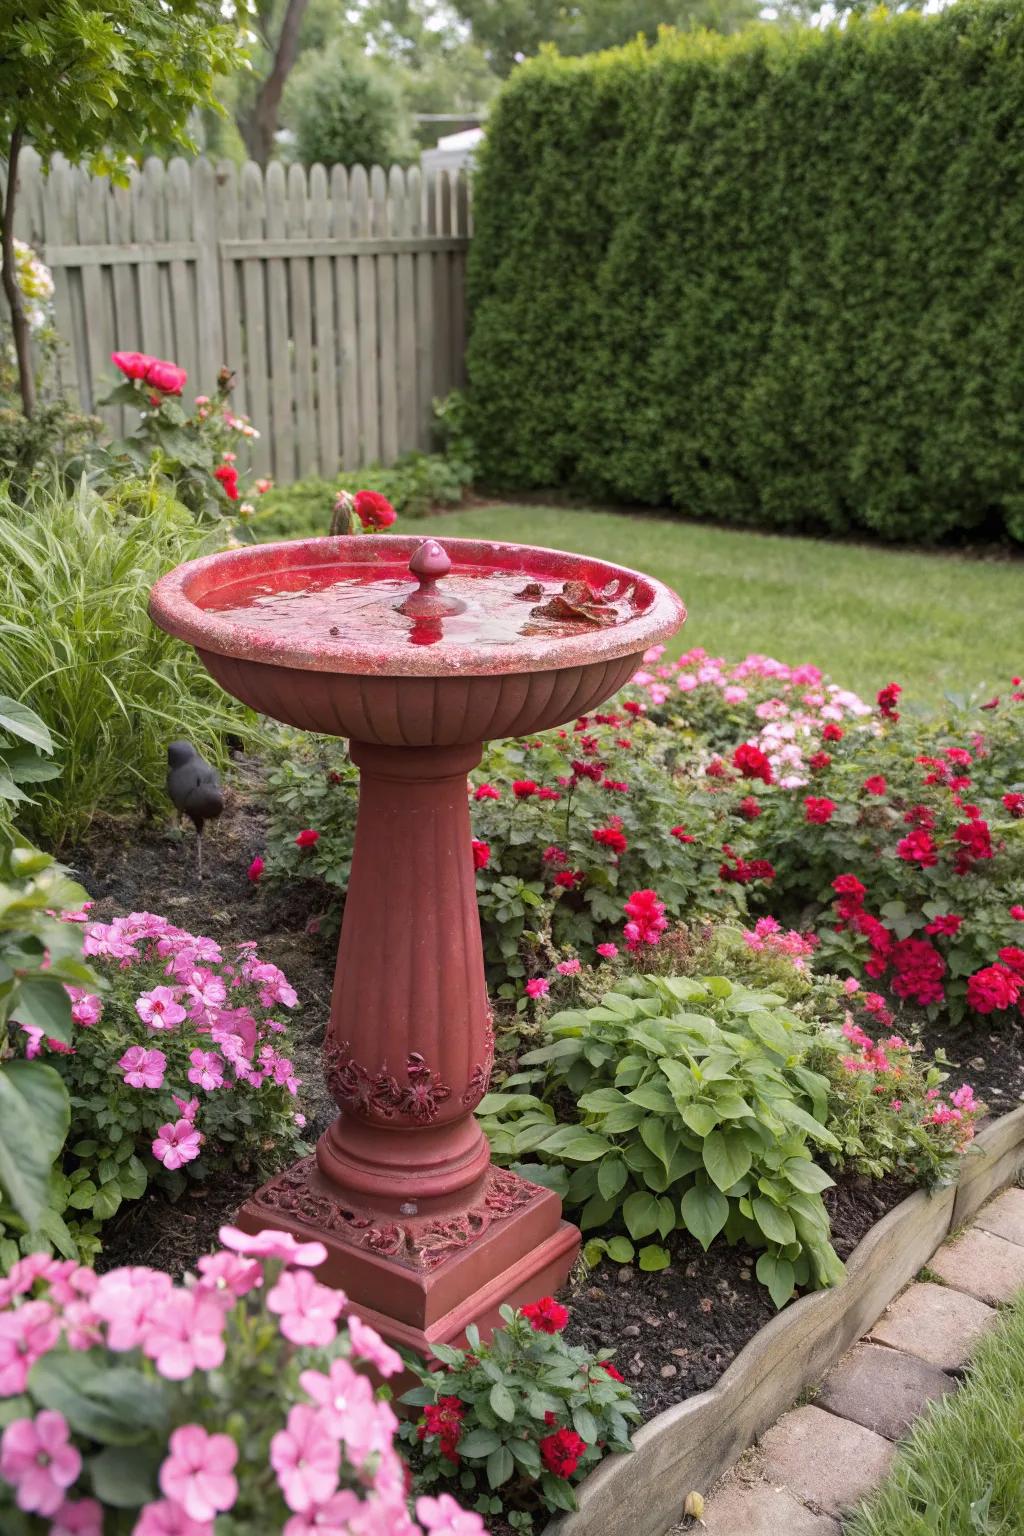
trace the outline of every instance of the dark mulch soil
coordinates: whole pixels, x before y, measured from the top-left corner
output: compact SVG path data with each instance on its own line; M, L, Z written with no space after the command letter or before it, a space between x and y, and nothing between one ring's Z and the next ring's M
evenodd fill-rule
M993 1115L1002 1115L1019 1106L1024 1097L1024 1034L1020 1027L989 1032L968 1021L956 1027L925 1022L918 1036L928 1053L943 1049L950 1063L951 1086L967 1080L974 1088L977 1097L985 1102Z
M644 1274L629 1266L617 1268L607 1263L562 1297L572 1311L567 1336L571 1343L616 1350L616 1364L632 1387L645 1418L714 1385L743 1347L776 1313L771 1299L754 1274L755 1255L745 1250L714 1246L706 1254L689 1234L679 1233L667 1241L673 1263L658 1273ZM875 1183L856 1176L845 1178L824 1196L832 1217L834 1246L844 1260L872 1225L908 1194L907 1188L896 1182Z
M102 920L130 910L156 910L187 928L224 942L255 939L266 958L280 965L298 991L301 1006L292 1017L290 1050L304 1081L301 1102L312 1141L333 1118L334 1108L321 1081L320 1050L328 1014L334 962L332 946L306 927L318 914L318 889L292 886L282 893L247 881L248 864L264 845L266 790L257 763L238 761L231 770L225 814L206 836L206 880L196 882L192 830L179 835L169 822L108 821L95 828L87 841L65 858L96 903L93 914ZM775 1315L774 1305L754 1275L755 1254L715 1245L706 1255L688 1234L677 1234L668 1243L673 1262L653 1275L607 1263L567 1288L562 1297L571 1308L570 1341L612 1350L646 1417L713 1385L746 1343ZM216 1233L253 1189L256 1179L241 1173L210 1187L197 1186L173 1204L157 1192L125 1207L105 1230L101 1267L143 1262L179 1274L216 1243ZM996 1113L1012 1108L1024 1092L1024 1067L1019 1040L967 1030L942 1036L926 1029L922 1037L929 1050L943 1044L960 1078L970 1080ZM844 1260L871 1226L907 1194L906 1186L849 1176L827 1193L835 1247Z

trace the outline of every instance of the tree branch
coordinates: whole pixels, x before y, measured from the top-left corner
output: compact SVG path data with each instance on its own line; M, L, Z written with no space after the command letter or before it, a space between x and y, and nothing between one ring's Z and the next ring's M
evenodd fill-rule
M285 84L297 56L300 27L309 0L288 0L271 70L261 87L245 127L245 139L250 154L257 163L265 167L273 151L280 104Z
M11 317L12 330L18 369L20 392L24 414L31 418L35 409L35 382L32 370L28 321L25 312L22 293L18 283L14 244L14 224L19 158L23 140L23 127L17 123L12 132L8 155L7 178L0 230L0 256L3 286Z

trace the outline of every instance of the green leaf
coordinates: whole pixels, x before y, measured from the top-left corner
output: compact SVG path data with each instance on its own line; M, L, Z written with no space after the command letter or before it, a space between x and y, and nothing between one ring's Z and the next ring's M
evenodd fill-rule
M63 1081L55 1070L41 1062L13 1060L0 1064L0 1187L29 1228L37 1227L43 1208L49 1203L51 1171L64 1143L70 1125L70 1101Z
M572 1419L575 1430L587 1443L592 1445L596 1443L599 1433L597 1422L589 1408L585 1404L579 1403L572 1408Z
M459 1440L459 1453L464 1456L485 1458L498 1448L501 1443L500 1437L494 1430L478 1425Z
M514 1467L512 1454L507 1446L501 1445L488 1456L486 1464L486 1473L489 1486L493 1489L497 1488L509 1480L513 1473ZM460 1444L460 1452L464 1448Z
M10 1012L19 1024L41 1029L46 1036L69 1044L71 1037L71 1001L61 981L46 977L31 977L18 983Z
M628 1238L620 1235L612 1238L608 1241L607 1250L609 1258L617 1264L628 1264L633 1260L635 1253L634 1247Z
M35 1400L44 1407L63 1413L73 1431L105 1445L136 1446L167 1420L167 1408L163 1384L127 1367L111 1369L93 1353L65 1353L53 1352L37 1360L30 1373L29 1388Z
M92 1204L93 1214L100 1220L107 1220L116 1213L122 1202L122 1195L118 1182L109 1182L101 1187L97 1192Z
M684 1224L706 1252L714 1238L724 1229L729 1213L729 1201L720 1190L709 1184L697 1184L687 1191L681 1200L681 1213Z
M715 1130L705 1138L702 1151L704 1165L709 1175L721 1191L727 1191L750 1170L753 1155L740 1134L726 1133Z
M789 1100L783 1099L773 1102L773 1107L778 1115L791 1124L805 1131L810 1137L821 1145L837 1150L841 1147L838 1139L820 1123L798 1105Z
M630 1235L635 1239L640 1239L649 1235L658 1229L660 1210L657 1199L650 1193L638 1191L627 1197L622 1208L622 1215Z
M628 1170L623 1159L618 1156L611 1156L602 1160L597 1172L598 1191L605 1200L613 1200L628 1180Z
M834 1181L827 1173L812 1161L808 1159L790 1158L784 1163L781 1172L796 1189L809 1194L816 1194L833 1185Z
M0 695L0 731L5 731L49 753L53 752L53 744L51 734L44 721L32 710L22 703L8 696Z
M756 1276L767 1287L777 1309L781 1309L792 1296L795 1277L794 1268L791 1262L770 1252L764 1252L758 1259L756 1266Z
M507 1387L499 1381L492 1386L489 1396L490 1407L498 1418L510 1423L514 1420L516 1409L515 1402Z
M515 1460L533 1479L538 1479L541 1474L541 1464L539 1448L535 1441L529 1440L516 1439L511 1442L510 1449Z
M604 1137L591 1133L585 1133L572 1138L559 1148L559 1156L578 1162L591 1162L612 1151L612 1145Z
M456 1367L462 1366L465 1357L464 1351L443 1343L435 1343L430 1346L432 1355L443 1364Z
M760 1195L752 1201L753 1216L761 1231L768 1240L784 1247L796 1240L796 1231L792 1218L769 1199Z
M87 1465L94 1495L105 1505L119 1509L134 1509L157 1498L157 1474L163 1453L155 1448L134 1446L130 1449L117 1446L108 1448L88 1460Z
M681 1114L684 1123L699 1136L705 1137L711 1133L719 1122L719 1115L713 1108L708 1105L700 1103L694 1103L686 1106L682 1109Z
M570 1483L565 1479L556 1477L551 1472L544 1472L541 1479L542 1496L549 1507L566 1511L574 1511L577 1506L575 1493Z
M653 1272L660 1271L668 1266L671 1261L671 1257L667 1250L657 1245L649 1244L640 1249L638 1259L640 1271Z

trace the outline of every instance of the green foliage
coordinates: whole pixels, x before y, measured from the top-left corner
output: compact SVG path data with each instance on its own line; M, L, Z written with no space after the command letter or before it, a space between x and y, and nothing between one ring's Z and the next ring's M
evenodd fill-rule
M79 905L86 893L67 879L49 856L29 847L10 847L0 857L0 1273L19 1255L54 1240L61 1244L66 1231L57 1214L54 1187L60 1176L55 1170L70 1122L70 1100L59 1074L46 1062L15 1057L15 1042L22 1038L19 1026L29 1026L66 1045L71 1040L71 1001L64 984L95 985L94 973L82 961L81 927L59 921L52 913L62 907Z
M249 526L260 541L321 536L329 531L334 501L339 490L370 489L386 496L401 517L418 517L440 506L459 505L473 476L472 466L464 459L438 454L409 453L390 467L375 466L341 474L331 481L312 477L269 492L263 497Z
M549 1020L552 1043L525 1054L505 1093L487 1095L478 1108L497 1160L508 1162L539 1155L542 1180L558 1190L578 1215L583 1232L623 1225L633 1244L688 1229L706 1250L719 1233L762 1250L756 1272L781 1308L798 1284L832 1285L843 1270L829 1242L829 1223L820 1192L834 1182L813 1158L822 1149L838 1150L840 1144L827 1126L827 1082L802 1064L812 1039L806 1027L773 993L758 993L723 978L652 977L625 977L593 1007L567 1011ZM641 1267L660 1268L669 1258L657 1241L639 1250ZM594 1261L608 1248L603 1237L589 1248ZM524 1091L536 1081L542 1088L542 1101ZM569 1117L557 1124L553 1099Z
M40 785L20 818L27 828L56 844L80 832L98 810L165 806L166 743L184 736L207 755L222 761L224 733L248 730L246 713L230 703L201 666L191 649L154 627L147 615L148 592L158 577L177 564L205 552L208 536L198 529L190 513L149 482L125 478L106 496L97 495L84 480L68 494L58 484L38 489L23 507L0 490L0 691L36 711L54 732L61 777L54 787Z
M286 87L281 122L294 132L296 157L308 166L314 163L353 165L404 163L414 158L411 117L394 80L381 66L358 52L347 39L335 39L321 52L309 52L295 69Z
M18 125L46 162L57 151L73 161L87 159L95 170L122 169L127 155L140 145L162 148L189 147L188 117L193 109L212 104L215 78L239 64L239 23L228 19L218 0L87 0L16 0L4 9L5 46L0 61L0 140L5 144Z
M21 495L25 494L31 484L52 475L53 466L87 451L101 429L99 418L84 415L74 410L63 398L40 405L31 418L7 406L0 406L0 474L8 483L11 490Z
M569 61L548 54L516 71L491 114L477 187L470 279L474 319L469 357L473 427L486 480L513 487L569 486L604 499L683 508L689 516L818 532L867 531L888 539L932 540L954 533L1024 533L1022 388L1024 361L1007 339L1019 330L1020 289L1014 264L1024 231L1020 142L1008 128L1024 113L1024 11L1016 0L967 0L934 17L871 15L840 30L754 29L735 38L666 36L657 44Z
M521 1311L504 1304L499 1310L504 1324L495 1330L490 1342L483 1342L475 1324L466 1329L468 1350L438 1343L431 1350L438 1364L418 1369L423 1385L404 1394L401 1403L428 1409L417 1425L404 1423L401 1436L416 1449L416 1486L431 1487L441 1478L456 1484L464 1494L478 1494L474 1508L485 1514L511 1515L514 1529L532 1529L523 1507L535 1506L538 1493L542 1507L553 1513L577 1508L573 1485L597 1464L605 1452L629 1452L629 1422L640 1418L629 1387L607 1368L612 1351L594 1352L566 1343L561 1331L568 1319L567 1311L548 1299ZM569 1476L557 1475L549 1467L544 1444L566 1430L579 1438Z
M46 761L53 754L53 741L47 726L34 711L15 699L0 695L0 845L12 841L11 806L31 802L31 793L22 786L49 781L61 772L58 764Z

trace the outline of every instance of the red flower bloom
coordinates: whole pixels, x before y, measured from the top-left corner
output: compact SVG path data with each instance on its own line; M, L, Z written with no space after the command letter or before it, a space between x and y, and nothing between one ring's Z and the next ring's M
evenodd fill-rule
M129 380L145 379L148 370L155 360L151 355L134 352L112 352L111 360Z
M981 969L968 978L967 991L967 1002L969 1007L982 1014L1006 1010L1017 1002L1024 983L1008 966L996 964Z
M809 758L808 765L812 772L816 772L823 771L831 764L832 758L827 752L819 751Z
M474 797L476 801L481 801L487 799L491 799L496 800L500 799L500 791L488 783L477 786L474 792Z
M912 807L904 813L903 819L904 823L913 827L919 827L929 831L934 828L935 820L934 812L927 806L918 804Z
M228 464L221 464L213 471L214 477L219 480L228 499L233 500L238 499L238 472L234 465Z
M604 770L604 764L599 761L588 763L581 760L572 760L573 775L576 779L587 778L596 783L600 783Z
M735 767L744 777L760 779L767 785L773 783L773 774L770 762L765 753L755 745L748 743L743 743L734 750L732 762Z
M893 721L898 721L900 717L895 707L902 690L901 686L896 683L891 683L880 690L877 696L877 702L881 713L884 717Z
M518 780L513 782L512 786L513 792L517 799L522 799L530 797L537 794L538 790L538 786L534 780Z
M955 828L953 837L962 847L957 856L955 867L958 874L966 873L972 862L988 860L994 857L988 823L979 816L962 823ZM969 816L974 807L966 807Z
M567 889L572 889L577 884L578 878L577 873L566 870L557 872L552 883L556 886Z
M628 793L628 783L624 781L616 781L605 777L602 781L602 787L607 790L623 793Z
M727 774L727 769L723 759L715 757L707 766L705 770L706 777L725 777Z
M473 839L472 845L474 869L479 870L486 868L490 857L490 846L487 842Z
M163 393L176 396L181 394L187 379L187 372L172 362L154 358L150 362L145 375L145 382Z
M634 716L638 716L645 712L645 706L638 702L630 700L624 702L623 707L626 712Z
M937 851L929 832L920 828L916 828L897 843L896 854L904 862L916 862L921 868L932 867L937 863Z
M926 925L925 932L931 935L956 936L964 920L962 916L951 914L938 915Z
M822 734L824 740L833 742L837 742L842 739L845 734L841 727L831 722L825 725Z
M804 801L805 818L808 823L824 824L830 821L837 807L835 802L826 797L807 796Z
M247 877L251 883L257 883L261 877L265 867L264 859L258 855L252 861L247 872Z
M1007 946L999 950L998 957L1002 963L1017 974L1024 982L1024 949L1014 946Z
M843 874L838 876L832 881L832 888L840 895L855 898L858 902L862 902L867 893L864 885L858 878L851 874Z
M556 1476L567 1480L575 1473L580 1459L586 1451L586 1443L575 1431L562 1427L539 1442L540 1454L546 1468Z
M424 1409L424 1421L419 1427L417 1433L421 1442L429 1434L439 1435L441 1455L456 1464L459 1459L456 1447L462 1435L465 1406L457 1396L447 1396L439 1399L436 1404L427 1404Z
M353 499L356 513L365 528L379 530L386 529L396 521L397 514L391 503L382 494L368 490L357 491Z
M301 849L312 848L317 842L320 836L319 832L313 829L304 829L296 836L295 841L296 845Z
M522 1314L530 1323L533 1330L553 1335L562 1331L569 1321L569 1311L550 1296L542 1298L537 1302L525 1305L522 1309Z
M1011 906L1009 910L1009 915L1014 919L1018 921L1024 921L1024 905L1017 904Z
M944 750L944 755L947 760L960 766L967 766L972 763L973 757L971 752L962 748L951 747Z
M1015 818L1024 818L1024 793L1009 792L1002 797L1003 807Z
M754 795L749 795L740 800L736 811L746 819L751 821L759 818L762 814L762 808Z
M924 1006L942 1001L944 995L941 980L946 971L946 962L934 946L921 939L907 938L892 945L890 959L895 973L891 987L899 996L913 1000Z
M562 864L567 863L569 857L567 853L555 845L550 845L543 851L542 858L545 863L554 864Z
M611 818L608 826L594 829L592 835L593 840L600 845L607 847L616 855L620 855L627 850L628 842L621 830L621 820L617 818Z
M542 801L558 801L561 797L557 790L547 786L541 786L538 791L538 799Z
M670 831L670 835L682 844L694 844L696 840L694 836L687 833L684 826L679 825L674 827Z
M668 924L665 914L665 905L651 888L634 892L624 905L624 911L630 920L623 927L628 950L634 951L643 944L654 945L659 942L661 933L667 928Z
M868 794L875 796L884 796L887 791L887 782L884 776L880 775L872 775L865 780L862 787Z
M719 877L724 881L746 885L760 879L769 880L774 879L776 871L769 861L762 859L748 861L736 854L727 844L723 844L723 852L726 861L719 866Z
M609 1361L597 1362L598 1368L602 1370L612 1379L618 1382L624 1382L625 1379L616 1367Z

